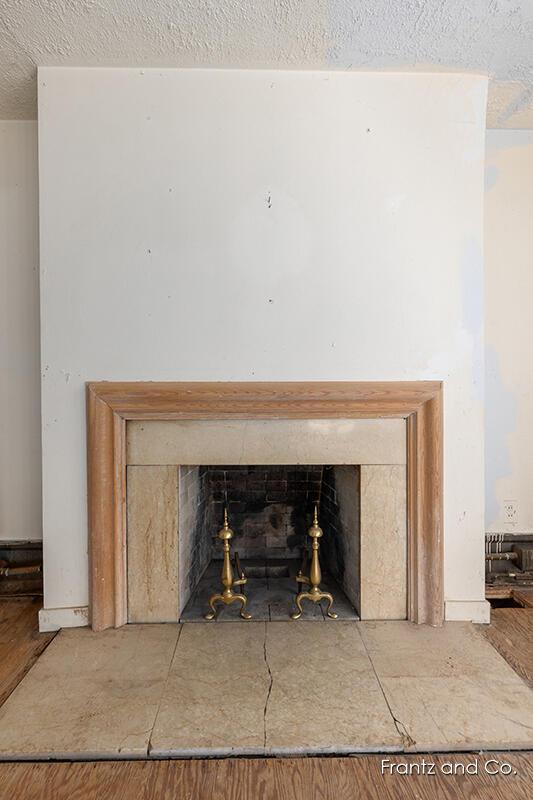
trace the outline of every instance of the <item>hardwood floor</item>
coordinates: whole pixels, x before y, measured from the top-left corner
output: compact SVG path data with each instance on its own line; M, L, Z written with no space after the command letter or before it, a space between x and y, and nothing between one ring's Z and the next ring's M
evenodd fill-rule
M31 667L55 635L54 633L44 634L38 634L38 611L41 604L25 598L0 600L0 705L4 702Z
M425 756L426 763L435 763L435 774L397 775L381 774L381 756L366 756L347 758L247 759L177 761L136 761L124 762L13 764L0 765L0 800L101 800L126 800L130 798L188 800L209 800L214 797L229 800L351 800L360 797L369 800L432 800L465 798L495 800L530 800L533 781L533 761L530 755L517 753ZM478 762L478 775L442 775L443 764L472 764ZM514 775L487 775L485 765L490 757L510 764ZM422 756L391 756L390 760L398 764L421 764Z
M488 639L495 648L508 662L519 675L533 688L533 608L494 608L491 613L491 622L489 626L482 626L483 631Z
M460 798L475 800L531 800L533 780L533 753L503 753L427 755L406 756L399 754L337 758L186 760L178 761L123 761L35 763L0 763L0 800L128 800L134 796L146 800L207 800L214 798L228 800L305 800L353 800L357 797L373 800L453 800ZM37 605L26 599L0 602L0 703L4 701L55 634L37 634ZM484 631L490 641L525 679L533 686L533 609L505 609L493 610L493 623ZM384 758L397 765L415 765L415 774L407 775L382 773L381 765ZM477 775L442 774L446 764L461 765L477 765ZM510 764L511 775L487 774L486 767L497 768L493 761ZM435 764L435 774L416 774L424 762Z

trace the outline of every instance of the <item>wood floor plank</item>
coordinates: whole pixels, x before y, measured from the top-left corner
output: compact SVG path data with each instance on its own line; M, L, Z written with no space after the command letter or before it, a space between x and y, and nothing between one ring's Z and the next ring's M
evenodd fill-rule
M533 688L533 608L496 608L491 611L491 625L481 627L488 640L522 678Z
M0 800L101 800L128 800L133 797L151 800L170 798L174 800L209 800L213 798L228 800L350 800L357 797L373 800L457 800L464 797L473 800L531 800L531 787L533 783L533 753L487 753L480 755L463 753L424 757L426 762L435 763L435 774L390 775L381 771L381 756L360 756L348 758L250 759L60 763L22 763L0 764ZM472 764L478 762L478 775L445 775L441 770L445 764ZM512 765L512 774L489 775L484 769L489 758ZM391 755L390 760L395 763L422 765L422 756Z
M520 589L522 590L515 589L513 592L513 599L518 603L525 608L533 608L533 590L529 589Z
M0 604L0 706L5 701L56 634L48 633L39 634L38 629L38 611L41 604L30 599L3 599Z

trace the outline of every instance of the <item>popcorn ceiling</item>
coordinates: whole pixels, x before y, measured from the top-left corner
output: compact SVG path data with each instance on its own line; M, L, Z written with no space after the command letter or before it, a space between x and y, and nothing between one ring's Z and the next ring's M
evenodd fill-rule
M510 0L364 0L219 0L210 3L195 0L66 0L3 0L0 10L0 118L36 118L36 66L139 66L373 70L378 69L455 70L481 72L491 75L488 123L490 127L533 127L533 4Z

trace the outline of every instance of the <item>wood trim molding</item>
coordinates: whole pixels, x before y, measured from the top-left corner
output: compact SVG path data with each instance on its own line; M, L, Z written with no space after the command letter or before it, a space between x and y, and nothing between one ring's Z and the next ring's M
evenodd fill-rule
M408 620L440 626L444 617L443 584L443 482L442 474L443 434L442 383L430 381L409 382L341 382L219 383L93 382L87 384L89 543L90 569L90 616L92 628L97 631L110 627L119 627L127 622L126 522L125 500L126 488L126 420L314 418L365 418L398 417L407 419L408 523Z

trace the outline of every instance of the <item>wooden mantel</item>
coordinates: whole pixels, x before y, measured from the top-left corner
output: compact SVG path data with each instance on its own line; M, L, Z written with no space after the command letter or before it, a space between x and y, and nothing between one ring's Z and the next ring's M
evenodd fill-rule
M442 386L440 382L417 381L413 382L309 382L249 383L97 382L87 383L88 439L88 477L90 584L90 620L95 631L126 624L127 619L126 518L126 424L127 420L216 419L266 419L369 418L398 417L407 419L408 619L413 622L441 625L444 617L443 587L442 404Z

